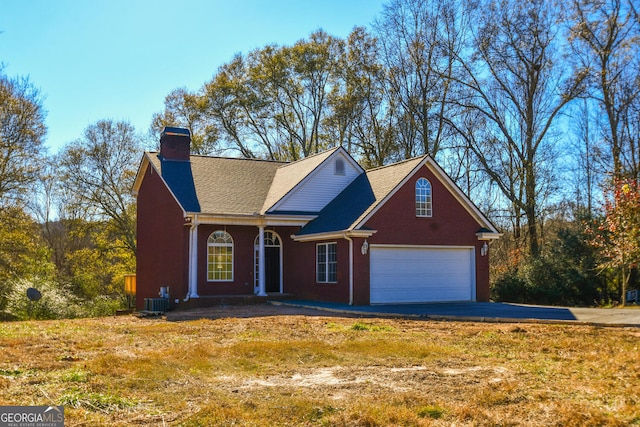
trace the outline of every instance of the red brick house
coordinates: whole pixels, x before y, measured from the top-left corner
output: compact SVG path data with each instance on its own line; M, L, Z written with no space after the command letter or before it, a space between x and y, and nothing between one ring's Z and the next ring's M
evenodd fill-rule
M161 136L159 153L148 152L143 155L134 186L138 206L137 289L138 309L146 298L157 298L161 287L170 287L170 303L178 306L187 300L209 296L291 294L300 299L347 303L356 305L453 301L487 301L489 297L488 242L501 236L492 224L428 155L365 171L343 148L338 147L293 163L190 155L190 133L184 129L166 127Z

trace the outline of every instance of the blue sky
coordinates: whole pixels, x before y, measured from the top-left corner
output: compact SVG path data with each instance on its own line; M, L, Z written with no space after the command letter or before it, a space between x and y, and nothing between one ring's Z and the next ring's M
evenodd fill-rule
M126 120L133 124L138 132L146 133L154 113L162 111L164 98L171 90L182 86L195 91L212 77L219 66L231 60L235 53L245 53L268 44L291 45L320 27L333 36L346 37L354 26L369 26L382 10L383 0L186 0L180 1L158 0L2 0L0 16L0 63L4 64L4 73L10 77L27 76L45 97L43 104L47 112L47 142L50 152L55 152L66 143L81 137L85 128L101 119Z

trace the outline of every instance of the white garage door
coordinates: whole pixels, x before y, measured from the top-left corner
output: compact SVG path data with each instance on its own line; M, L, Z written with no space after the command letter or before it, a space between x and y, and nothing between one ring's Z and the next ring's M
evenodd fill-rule
M473 255L473 248L404 246L377 246L371 248L370 257L370 300L372 304L381 303L409 303L459 301L470 301L475 300L475 265Z

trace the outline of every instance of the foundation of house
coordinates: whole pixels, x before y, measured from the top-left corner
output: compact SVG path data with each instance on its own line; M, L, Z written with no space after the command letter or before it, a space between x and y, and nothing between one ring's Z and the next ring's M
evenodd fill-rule
M293 299L295 295L283 293L270 293L266 296L248 295L228 295L202 296L185 301L181 299L176 303L172 299L170 306L170 310L180 311L185 310L218 306L264 304L273 301L280 301Z

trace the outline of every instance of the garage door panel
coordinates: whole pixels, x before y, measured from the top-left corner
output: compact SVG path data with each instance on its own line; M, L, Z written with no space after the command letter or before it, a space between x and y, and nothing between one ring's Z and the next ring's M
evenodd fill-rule
M387 248L383 247L371 248L371 303L396 303L455 301L468 301L474 299L473 292L475 276L473 265L473 250L469 248L400 247Z

